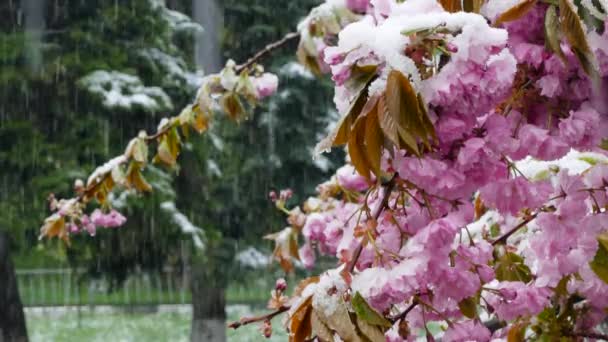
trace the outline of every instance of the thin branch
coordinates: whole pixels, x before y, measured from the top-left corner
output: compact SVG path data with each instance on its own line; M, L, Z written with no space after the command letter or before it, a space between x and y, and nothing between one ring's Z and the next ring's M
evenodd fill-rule
M390 195L392 192L396 182L395 182L397 175L395 174L391 180L387 184L383 186L385 190L383 196L379 205L375 210L373 214L373 219L377 220L382 212L387 206ZM354 252L353 256L348 263L345 268L348 272L352 273L359 258L363 248L364 243L367 237L365 236Z
M397 315L389 318L389 322L390 321L393 323L402 320L419 304L417 300L415 298L413 301L404 311Z
M496 240L492 242L493 247L494 246L498 244L502 244L506 243L507 239L516 232L523 227L533 220L538 216L538 213L534 213L521 222L516 226L500 237Z
M300 38L300 32L290 32L281 39L267 45L250 58L243 64L239 65L235 68L235 73L239 74L253 65L263 58L271 53L275 50L280 48L288 43L292 41Z
M292 32L287 34L281 39L267 45L261 50L256 53L244 63L236 67L235 70L238 74L250 67L257 62L271 54L275 50L279 49L288 43L299 38L301 34L298 32ZM76 202L86 204L88 201L85 195L103 182L106 178L110 176L111 172L101 175L102 176L101 180L94 182L85 188L82 193L79 193L76 197ZM169 132L174 126L172 122L170 122L154 134L150 135L146 135L143 139L144 142L148 144L156 140ZM174 117L169 120L175 119Z
M262 316L246 317L242 318L238 321L233 322L228 324L228 328L237 329L241 326L247 325L253 323L269 320L273 319L274 317L283 313L289 310L291 306L281 306L280 308L272 312Z

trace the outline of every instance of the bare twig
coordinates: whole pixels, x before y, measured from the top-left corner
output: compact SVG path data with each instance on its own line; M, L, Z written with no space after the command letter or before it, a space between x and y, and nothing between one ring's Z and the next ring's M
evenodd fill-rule
M498 244L502 244L506 243L507 239L516 232L523 227L533 220L538 216L538 213L534 213L521 222L516 226L500 237L496 240L492 242L493 247L494 246Z
M377 220L384 209L387 207L389 198L394 188L397 175L395 174L391 180L385 185L383 185L385 191L379 205L375 210L373 214L374 220ZM352 273L363 248L363 246L367 238L366 235L354 252L352 257L344 269L349 271L348 272Z
M415 298L413 301L404 311L397 315L392 317L389 317L389 321L390 321L393 323L404 319L409 313L411 311L418 305L418 302Z
M291 306L281 306L280 308L272 312L262 316L246 317L242 318L238 321L233 322L228 324L228 328L237 329L241 326L247 325L253 323L260 322L273 319L274 317L283 313L289 310Z
M238 74L250 67L263 58L275 50L280 48L290 42L294 40L299 39L301 33L297 32L290 32L281 39L267 45L261 50L255 54L244 63L240 65L236 66L235 71Z

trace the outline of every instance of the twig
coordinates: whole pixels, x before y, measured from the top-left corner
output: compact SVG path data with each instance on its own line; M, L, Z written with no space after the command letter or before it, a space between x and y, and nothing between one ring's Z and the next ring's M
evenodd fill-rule
M292 32L287 34L281 39L267 45L261 50L256 53L244 63L236 67L235 70L237 74L245 70L263 58L270 54L275 50L280 48L290 42L299 38L301 34L298 32ZM110 174L108 171L99 182L95 182L86 187L82 193L75 197L77 202L85 204L88 202L86 194L104 181ZM152 135L147 135L142 139L148 144L156 140L165 134L166 134L174 127L172 123L169 123Z
M395 185L395 181L397 176L396 173L391 180L384 186L385 191L382 199L379 205L375 210L373 214L374 220L377 220L385 207L388 205L388 201L391 194ZM362 251L364 243L367 237L364 237L363 239L354 252L353 256L348 263L345 268L348 272L352 273L354 269L358 259Z
M493 247L494 246L498 244L506 243L507 239L516 232L530 222L535 219L538 215L538 213L534 213L521 222L516 226L500 237L496 240L492 242Z
M289 310L291 306L281 306L280 308L272 312L262 316L246 317L242 318L238 321L233 322L228 324L228 328L237 329L241 326L247 325L253 323L269 320L273 319L274 317L283 313Z
M393 324L394 323L405 318L409 312L410 312L418 305L418 301L415 299L413 301L404 311L397 315L389 318L389 322L390 320Z
M290 32L281 39L267 45L250 58L244 63L240 65L236 66L235 71L238 74L250 67L254 64L259 60L263 58L274 50L278 49L285 45L293 40L299 39L301 33L297 32Z

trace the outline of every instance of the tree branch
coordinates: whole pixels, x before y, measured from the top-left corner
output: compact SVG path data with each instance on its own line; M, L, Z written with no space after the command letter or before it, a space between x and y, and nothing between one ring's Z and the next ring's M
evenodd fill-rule
M282 47L288 43L299 38L301 34L298 32L292 32L287 34L281 39L267 45L261 50L256 53L244 63L236 67L235 72L240 73L253 65L260 60L266 57L276 50ZM100 176L99 181L94 181L79 192L74 198L76 203L87 204L90 198L85 195L93 190L110 176L111 172L106 172L108 173L98 175ZM169 132L174 126L174 121L178 117L176 116L169 118L170 122L155 133L151 135L146 134L143 138L143 141L148 144L156 140ZM124 163L126 163L130 160L125 160Z
M300 38L300 32L290 32L281 39L277 41L271 43L267 45L261 50L255 54L244 63L240 65L236 66L235 71L238 74L247 69L257 62L273 52L273 51L282 47L288 43L292 41Z
M523 227L533 220L538 216L538 212L531 215L521 222L516 226L500 237L496 240L492 242L493 247L494 246L498 244L502 244L506 243L507 239L516 232Z
M383 186L385 190L379 206L378 206L373 214L374 220L377 220L382 212L387 206L390 195L392 193L397 175L396 173L392 178L387 184ZM352 273L359 258L363 248L363 246L367 240L366 235L354 252L353 256L344 269L349 271L348 272Z
M397 315L392 317L389 317L389 322L390 320L393 324L394 323L400 320L403 320L407 315L411 311L418 305L418 302L415 298L413 301L404 311Z
M289 310L291 306L281 306L280 308L268 314L262 316L246 317L242 318L238 321L233 322L228 324L228 328L237 329L241 326L247 325L253 323L269 320L273 319L274 317L283 313Z

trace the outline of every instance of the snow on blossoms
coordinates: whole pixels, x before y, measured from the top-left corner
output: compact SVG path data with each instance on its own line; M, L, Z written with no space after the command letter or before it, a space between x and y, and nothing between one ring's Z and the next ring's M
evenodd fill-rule
M418 330L446 341L489 341L517 333L533 340L569 336L573 338L605 333L601 325L608 313L608 156L601 144L608 136L608 109L606 97L608 70L604 66L608 32L582 22L573 3L567 0L555 2L484 0L480 13L459 7L461 2L420 0L345 1L344 4L360 18L331 22L343 27L324 31L325 40L316 46L335 83L335 103L342 117L335 130L318 145L321 152L332 146L347 145L351 163L339 168L334 177L317 187L317 196L290 211L291 234L299 234L303 245L298 256L310 268L318 254L334 255L340 266L324 273L295 298L289 329L297 335L297 312L312 312L312 335L323 339L336 335L349 341L353 335L337 322L346 310L354 314L347 324L373 342L378 330L390 341L414 340ZM577 9L582 12L595 8L594 17L608 24L607 9L590 1ZM427 331L428 323L439 324L446 332ZM555 24L562 34L555 36L546 27ZM336 8L341 1L330 0L321 6ZM542 166L530 174L532 161ZM361 321L374 325L370 331Z

